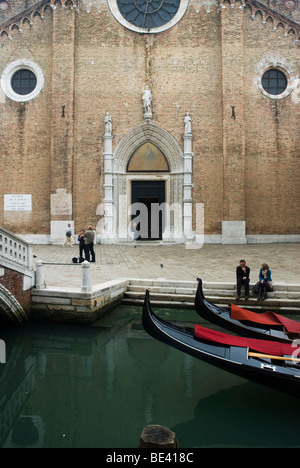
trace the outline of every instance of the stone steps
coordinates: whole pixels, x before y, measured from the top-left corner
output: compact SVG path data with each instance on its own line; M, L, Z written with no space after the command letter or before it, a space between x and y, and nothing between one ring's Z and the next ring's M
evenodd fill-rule
M146 289L150 290L151 302L154 306L161 307L172 307L193 308L197 286L197 282L187 282L163 280L139 280L131 279L128 284L123 301L126 304L142 305L143 303ZM284 310L293 313L300 313L300 284L289 285L281 283L274 285L274 292L268 294L268 299L265 301L259 301L251 294L249 300L245 301L243 298L237 303L243 307L256 310ZM236 285L233 283L214 283L203 282L203 291L206 298L211 302L221 306L226 307L233 302L236 303Z

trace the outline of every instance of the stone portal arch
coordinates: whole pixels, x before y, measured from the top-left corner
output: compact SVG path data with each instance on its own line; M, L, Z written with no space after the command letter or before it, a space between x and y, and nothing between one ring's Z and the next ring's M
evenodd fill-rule
M153 143L148 142L141 145L133 154L130 158L127 167L127 172L136 172L140 173L151 172L155 172L166 173L170 172L169 168L169 164L167 160L164 155L156 145L153 145Z
M131 191L132 181L165 181L166 193L165 199L168 213L166 226L162 240L168 242L172 241L181 242L185 241L183 225L184 187L184 155L180 146L170 133L150 121L143 123L126 134L119 142L114 152L105 151L104 156L106 161L104 210L105 214L105 225L102 235L103 242L126 242L131 240L129 226L130 218L129 213L131 201ZM162 152L168 163L169 171L164 173L151 171L142 173L138 171L136 173L127 171L128 163L135 152L147 142L155 146ZM104 136L108 149L111 136Z
M113 160L113 171L119 173L126 173L127 165L132 154L143 144L147 142L152 143L160 149L168 161L171 173L183 173L183 152L176 140L164 129L152 123L144 123L136 128L131 130L128 134L124 136L117 146L114 153Z

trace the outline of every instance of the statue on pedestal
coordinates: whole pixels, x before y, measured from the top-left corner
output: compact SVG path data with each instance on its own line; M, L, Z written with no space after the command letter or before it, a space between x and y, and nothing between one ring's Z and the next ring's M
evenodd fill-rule
M111 116L108 111L105 118L105 135L107 136L111 136L112 134L112 120Z
M185 129L185 135L191 134L192 133L192 129L191 126L192 120L188 112L187 111L185 118L184 117Z
M147 84L143 90L143 96L142 96L144 112L144 118L152 118L152 96L151 91L148 85Z

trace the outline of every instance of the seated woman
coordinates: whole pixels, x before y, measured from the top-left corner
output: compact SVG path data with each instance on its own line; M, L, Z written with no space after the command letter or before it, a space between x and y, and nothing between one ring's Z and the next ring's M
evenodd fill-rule
M271 271L269 267L265 262L261 267L259 274L259 278L260 282L259 281L260 289L258 299L259 300L263 300L267 299L267 292L269 291L273 291L272 284L272 282Z

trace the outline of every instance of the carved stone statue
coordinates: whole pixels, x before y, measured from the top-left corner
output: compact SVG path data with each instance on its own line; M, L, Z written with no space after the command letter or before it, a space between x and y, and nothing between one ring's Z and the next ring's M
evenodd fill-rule
M152 96L151 91L148 85L147 84L143 90L143 96L142 96L144 112L144 118L152 118Z
M111 116L108 111L105 117L105 135L110 136L112 135L112 120Z
M191 134L192 133L192 129L191 126L192 120L188 112L187 111L185 118L184 117L185 128L185 132L186 136L187 134Z

